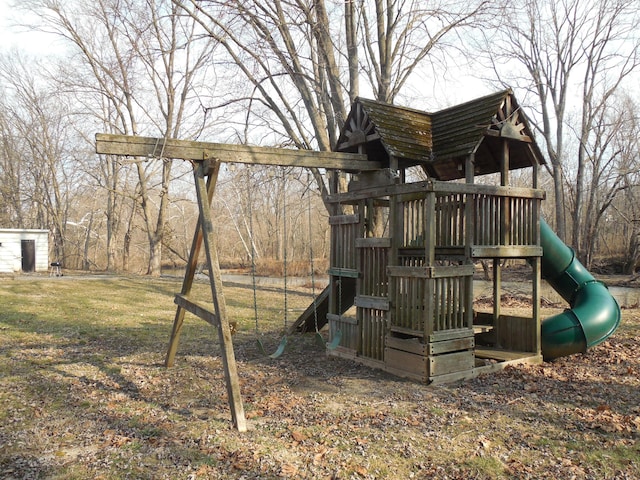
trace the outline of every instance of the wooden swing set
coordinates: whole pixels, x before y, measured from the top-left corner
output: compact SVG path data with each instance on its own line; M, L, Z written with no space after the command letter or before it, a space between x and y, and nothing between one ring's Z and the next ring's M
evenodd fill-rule
M226 163L291 167L320 168L330 170L363 171L377 170L382 166L377 162L369 161L365 155L350 153L339 153L234 145L148 137L106 134L96 134L96 150L98 154L153 158L181 159L192 163L195 188L199 212L181 291L175 297L174 301L177 307L164 366L170 367L174 364L185 314L188 312L206 321L217 329L232 420L236 428L242 432L247 428L240 390L238 374L229 321L227 316L216 242L216 231L212 222L212 201L221 164ZM195 301L190 297L199 256L204 246L212 296L212 306ZM283 341L271 356L278 356L284 348Z
M237 429L244 432L246 426L231 335L223 294L211 205L220 167L223 162L309 168L353 173L347 192L338 190L337 174L331 176L329 199L331 238L328 286L293 324L289 331L309 332L329 326L327 353L425 383L445 383L496 371L512 363L541 363L540 294L542 249L540 237L540 208L546 193L538 187L538 169L545 162L527 121L510 89L432 113L361 99L355 100L333 153L117 135L96 134L96 150L98 154L183 159L192 163L199 214L182 289L175 297L177 308L165 363L169 368L174 362L185 311L198 316L217 328L232 419ZM515 258L530 266L531 314L527 316L506 315L501 309L502 261ZM493 261L493 291L491 312L475 311L473 287L474 263L480 260ZM205 248L213 305L200 304L190 297L198 257ZM509 171L530 168L530 187L514 184ZM419 167L429 176L427 181L408 182L407 169ZM493 183L475 184L475 177L493 174ZM373 227L380 218L387 218L388 229L382 232ZM272 355L278 356L280 345Z

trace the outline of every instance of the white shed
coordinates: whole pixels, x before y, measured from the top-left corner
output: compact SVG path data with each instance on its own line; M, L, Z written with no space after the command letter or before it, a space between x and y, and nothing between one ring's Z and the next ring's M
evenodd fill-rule
M36 229L0 229L0 273L48 271L49 267L49 231Z

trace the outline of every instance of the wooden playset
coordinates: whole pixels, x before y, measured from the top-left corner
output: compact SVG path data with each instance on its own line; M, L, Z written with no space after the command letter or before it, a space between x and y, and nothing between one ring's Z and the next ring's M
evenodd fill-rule
M512 92L507 90L432 114L358 98L353 105L334 152L317 152L102 134L96 135L96 152L103 154L170 158L191 160L200 214L181 292L175 298L177 309L165 365L173 365L185 311L190 312L217 327L233 420L238 430L246 429L229 324L225 307L212 222L211 202L221 162L314 167L351 173L348 191L339 191L338 182L332 182L331 247L329 285L315 306L315 313L329 328L330 355L348 358L395 374L430 383L465 379L512 362L542 362L539 307L541 274L540 205L545 193L538 188L538 168L544 161ZM513 258L526 259L531 267L532 314L524 318L501 314L501 261ZM493 262L493 307L491 312L473 312L473 263L481 259ZM198 257L203 245L206 254L212 294L212 305L199 304L189 298ZM531 188L510 186L510 170L530 167ZM407 168L422 168L429 180L407 183ZM299 332L312 329L312 315L309 310L293 325ZM494 173L494 184L475 184L476 177Z
M505 91L432 114L365 100L356 100L338 142L337 151L367 154L368 159L382 163L384 170L361 172L351 181L348 192L335 193L331 198L336 213L329 218L332 230L328 319L331 337L341 335L340 345L328 352L422 382L446 382L468 377L515 362L541 362L539 301L541 248L539 233L540 204L545 193L537 188L538 168L544 159L533 141L527 122L510 91ZM532 314L526 318L501 315L501 261L514 258L526 259L531 266ZM473 312L473 264L481 259L493 262L493 312L487 313ZM509 185L509 170L530 167L531 188L516 188ZM430 180L405 184L407 167L421 166ZM498 185L474 184L475 176L495 173ZM376 236L373 217L385 219L389 225L382 236Z

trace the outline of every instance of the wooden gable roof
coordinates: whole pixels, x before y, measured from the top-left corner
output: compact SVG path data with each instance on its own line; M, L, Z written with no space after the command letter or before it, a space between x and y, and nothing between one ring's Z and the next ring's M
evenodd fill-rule
M348 116L337 144L336 151L366 153L369 160L380 161L387 165L392 157L396 158L400 168L416 165L421 165L430 176L439 180L450 180L464 177L465 160L471 153L475 155L475 175L481 175L500 171L504 140L508 140L510 148L509 169L517 169L544 163L544 159L532 136L528 123L511 90L506 90L433 113L429 113L360 98L356 99Z
M387 161L391 155L407 166L428 161L430 157L432 148L431 133L432 128L431 117L428 113L407 108L361 98L357 98L352 107L338 141L337 146L337 151L366 153L370 160Z

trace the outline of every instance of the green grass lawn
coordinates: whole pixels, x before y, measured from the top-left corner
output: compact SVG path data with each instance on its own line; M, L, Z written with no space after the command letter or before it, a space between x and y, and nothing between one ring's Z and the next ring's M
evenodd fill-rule
M188 314L173 369L162 366L175 313L173 294L180 290L181 279L103 276L59 277L20 276L0 278L0 478L32 479L321 478L554 478L640 478L640 401L640 311L624 310L622 328L608 341L584 354L541 365L510 368L500 373L450 385L432 387L402 380L351 362L330 357L314 344L313 335L292 337L290 349L276 361L262 357L256 347L257 334L274 350L285 326L282 290L258 288L258 334L255 325L252 288L228 284L224 290L229 318L239 325L234 342L249 431L243 434L232 429L215 329ZM288 291L288 324L312 301L309 289ZM194 291L202 301L210 299L209 284L197 283Z

